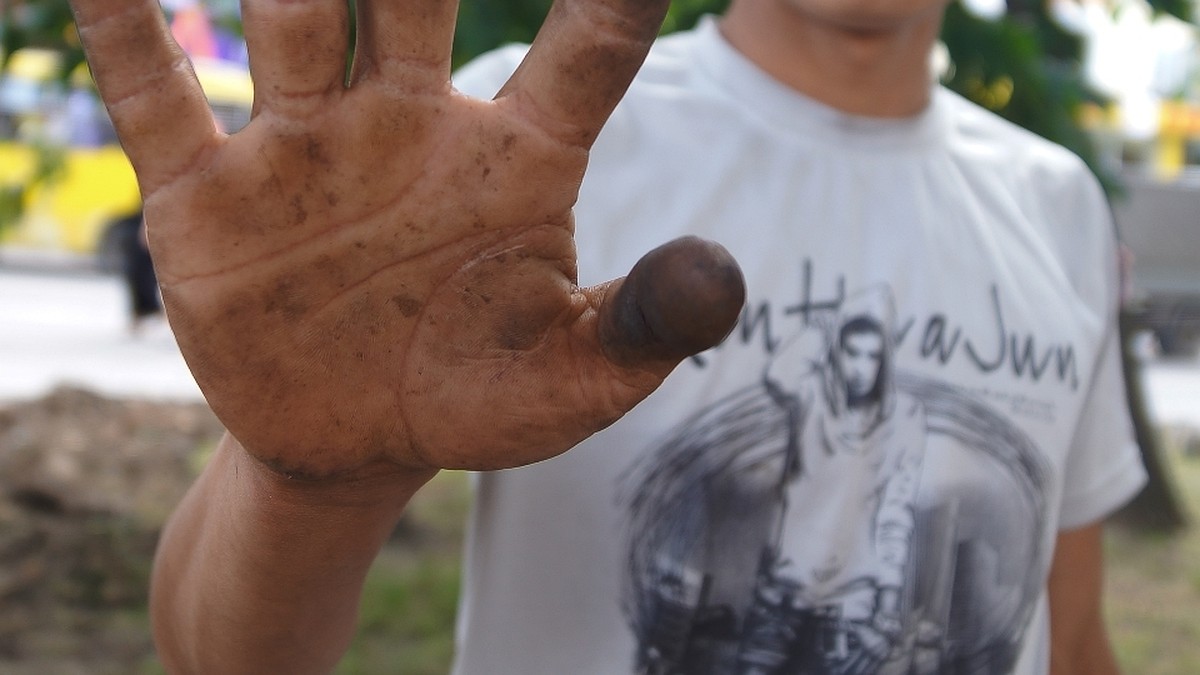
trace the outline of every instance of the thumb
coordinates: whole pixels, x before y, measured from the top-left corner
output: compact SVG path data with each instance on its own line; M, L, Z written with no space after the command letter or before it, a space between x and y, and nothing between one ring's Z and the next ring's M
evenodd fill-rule
M643 256L624 279L616 281L608 288L600 308L598 327L600 343L607 358L617 366L629 369L668 370L684 358L719 344L732 331L745 300L745 284L742 272L730 253L721 245L689 235L664 244Z

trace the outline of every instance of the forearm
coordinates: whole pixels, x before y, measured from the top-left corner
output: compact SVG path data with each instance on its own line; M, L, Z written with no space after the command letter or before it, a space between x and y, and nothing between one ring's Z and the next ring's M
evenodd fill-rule
M1051 671L1053 675L1117 675L1119 669L1111 647L1103 612L1102 524L1095 524L1078 530L1060 533L1048 582L1051 626Z
M434 472L398 472L333 483L318 483L286 479L249 457L235 440L227 435L205 470L179 506L164 531L155 560L151 592L151 608L155 638L161 660L171 673L327 673L342 655L352 637L363 578L410 498Z
M1101 614L1080 617L1080 623L1069 627L1064 626L1062 621L1055 622L1051 632L1058 635L1053 640L1051 655L1051 675L1118 675L1120 670L1113 651L1105 622Z

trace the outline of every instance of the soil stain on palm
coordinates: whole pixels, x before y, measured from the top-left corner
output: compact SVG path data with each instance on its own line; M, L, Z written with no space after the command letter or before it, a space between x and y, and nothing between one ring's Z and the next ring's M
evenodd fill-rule
M413 297L402 294L394 296L391 301L396 306L403 316L411 318L417 315L421 309L421 303Z

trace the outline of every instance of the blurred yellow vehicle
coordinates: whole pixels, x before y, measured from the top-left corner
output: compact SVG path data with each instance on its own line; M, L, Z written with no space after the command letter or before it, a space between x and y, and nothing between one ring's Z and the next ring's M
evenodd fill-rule
M108 116L98 98L85 65L63 78L60 74L60 56L50 50L24 49L11 54L0 78L0 193L7 198L11 223L0 231L0 244L94 255L101 269L112 270L119 262L113 223L141 210L140 196L132 169L117 140ZM247 69L234 63L196 59L193 64L222 130L234 132L249 122L253 88Z

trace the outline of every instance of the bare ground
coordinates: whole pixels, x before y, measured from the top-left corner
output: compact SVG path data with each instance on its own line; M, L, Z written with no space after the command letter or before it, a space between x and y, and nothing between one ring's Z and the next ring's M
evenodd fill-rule
M60 389L39 400L0 408L0 673L131 673L156 671L145 613L149 564L161 526L223 429L205 405L110 400L77 389Z
M109 399L81 389L61 388L40 399L0 407L0 674L9 675L149 675L163 673L154 653L146 607L151 559L163 524L210 455L224 429L205 404ZM432 559L445 568L446 588L456 590L456 565L468 495L464 476L447 474L429 484L399 523L389 543L388 565L380 565L383 583L413 584L407 575L394 573ZM454 602L452 598L442 603L445 616L437 659L447 660ZM394 649L404 632L377 639ZM358 649L379 649L366 638ZM392 665L383 669L367 667L368 672L394 672ZM427 602L418 589L408 594ZM432 672L445 672L442 664Z

